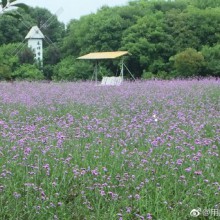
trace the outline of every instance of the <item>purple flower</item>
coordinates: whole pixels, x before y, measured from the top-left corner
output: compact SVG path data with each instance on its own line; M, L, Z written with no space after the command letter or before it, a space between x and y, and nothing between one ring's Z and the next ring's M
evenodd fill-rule
M98 176L99 174L99 172L95 169L96 170L91 170L92 175Z
M176 165L182 165L183 161L182 159L178 159L176 163L178 164Z
M102 196L106 195L105 191L101 190L100 191L100 195Z
M25 155L29 155L31 151L31 149L32 148L29 147L25 148L24 153Z
M127 213L131 213L132 209L131 207L126 207L126 211Z
M147 219L152 219L152 216L149 212L147 215Z
M20 198L21 196L22 195L16 192L13 193L13 194L16 199Z
M103 171L106 172L108 171L106 167L103 167Z
M193 168L189 167L185 169L186 172L190 172L192 169Z
M43 168L48 169L46 170L50 169L50 168L49 164L45 164L44 166L43 164Z
M200 171L195 171L194 174L197 175L201 175L202 173L202 171L198 170Z
M140 195L138 194L137 194L133 197L137 200L141 199L140 198Z

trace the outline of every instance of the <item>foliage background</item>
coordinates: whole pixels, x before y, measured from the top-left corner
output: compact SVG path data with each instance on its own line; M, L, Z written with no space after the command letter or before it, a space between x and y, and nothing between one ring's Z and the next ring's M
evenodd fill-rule
M219 56L220 40L220 5L219 1L213 0L181 0L169 1L161 0L157 1L137 0L129 2L126 6L114 7L103 6L96 13L83 16L78 20L72 19L67 26L57 20L57 16L52 14L46 9L38 8L31 8L27 11L18 8L14 13L21 15L19 19L5 14L0 16L0 57L5 57L5 48L10 47L14 44L15 49L8 53L7 51L8 60L1 58L0 71L0 79L10 79L14 71L24 63L21 58L21 54L27 55L30 65L31 55L24 51L26 47L18 47L17 43L21 43L32 25L38 25L46 36L47 40L44 43L44 68L39 70L43 72L45 78L49 80L53 79L60 80L82 80L91 79L93 62L84 63L75 59L79 56L94 51L103 51L128 50L132 55L126 58L126 64L136 78L164 78L162 79L208 76L220 77ZM109 61L101 64L108 75L115 75L118 71L118 62Z

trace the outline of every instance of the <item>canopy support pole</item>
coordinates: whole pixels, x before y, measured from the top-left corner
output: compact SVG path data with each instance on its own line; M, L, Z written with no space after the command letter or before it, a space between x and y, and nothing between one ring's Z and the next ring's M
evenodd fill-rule
M127 70L130 74L135 81L135 78L131 72L125 64L123 62L123 65Z
M95 82L97 86L98 80L98 61L97 59L95 63L94 74L93 74L95 77Z
M122 58L121 63L121 73L120 74L122 78L122 82L124 78L124 58Z
M125 66L124 59L125 58L122 58L121 63L121 70L120 74L122 78L123 81L124 77L124 68L126 68L129 73L134 80L135 80L134 76L133 75L126 65Z

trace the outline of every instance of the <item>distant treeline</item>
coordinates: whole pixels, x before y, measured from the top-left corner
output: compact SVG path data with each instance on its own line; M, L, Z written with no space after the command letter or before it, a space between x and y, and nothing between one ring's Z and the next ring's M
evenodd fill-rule
M23 18L18 18L6 15L0 15L0 80L27 79L34 80L32 79L77 80L84 80L92 78L94 63L90 61L87 62L76 60L78 56L86 54L90 52L107 51L127 50L132 54L125 59L126 64L136 78L160 78L165 79L203 76L201 77L210 76L220 77L220 0L177 0L173 1L169 0L137 0L129 2L126 6L114 7L103 6L94 14L90 14L82 17L78 20L71 20L65 29L64 23L59 22L56 15L52 15L48 10L40 8L30 8L27 13L19 9L15 12L21 14ZM43 68L39 67L34 61L33 53L25 46L20 47L19 43L23 41L31 26L38 25L42 31L49 39L44 44L44 64ZM120 70L119 61L109 61L101 62L99 76L119 74Z

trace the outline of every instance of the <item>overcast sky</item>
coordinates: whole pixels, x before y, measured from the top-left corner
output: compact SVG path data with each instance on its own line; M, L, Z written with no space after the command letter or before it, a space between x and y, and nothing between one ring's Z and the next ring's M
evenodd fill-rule
M41 7L46 8L51 12L54 14L58 11L58 19L66 24L72 19L76 19L80 18L80 16L89 14L93 12L96 12L102 5L115 6L125 5L127 4L129 0L64 0L60 1L56 0L21 0L18 2L22 2L33 7L37 6ZM62 8L63 10L60 9Z

